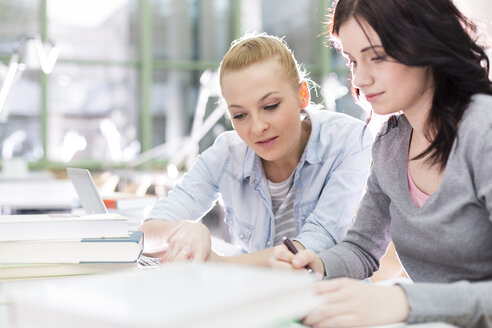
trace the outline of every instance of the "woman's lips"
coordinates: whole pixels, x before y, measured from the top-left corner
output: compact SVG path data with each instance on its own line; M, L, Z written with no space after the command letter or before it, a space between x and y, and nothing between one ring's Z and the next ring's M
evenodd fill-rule
M378 93L366 94L365 97L368 102L373 102L377 100L384 92L380 92Z
M269 147L275 143L278 137L279 136L275 136L275 137L270 138L262 140L263 141L257 141L256 144L262 147Z

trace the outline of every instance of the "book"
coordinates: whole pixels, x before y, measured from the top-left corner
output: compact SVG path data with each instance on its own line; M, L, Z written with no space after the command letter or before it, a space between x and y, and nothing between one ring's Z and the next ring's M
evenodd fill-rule
M113 213L86 215L81 216L68 214L44 214L22 215L0 215L0 241L42 240L61 239L97 238L104 237L123 237L128 236L128 219L120 214Z
M123 193L114 193L114 194L103 196L103 202L107 209L125 210L130 209L137 209L146 207L154 205L157 199L155 196L148 195L144 196L139 196L131 194Z
M110 263L79 263L45 264L0 264L0 280L22 279L39 278L80 275L97 274L112 272L120 270L127 270L137 268L138 264L135 262L112 262Z
M0 264L19 264L52 263L117 262L136 262L143 249L143 232L139 231L135 231L123 238L86 238L78 240L47 240L25 241L12 241L0 242Z
M230 327L240 328L263 327L271 327L281 320L301 318L319 305L319 299L315 294L314 285L316 281L315 277L304 273L219 263L198 263L188 262L162 266L152 270L142 269L98 275L74 277L67 279L33 280L2 284L6 304L9 304L10 318L17 328L30 327L42 328L47 327L174 327L186 328L197 327L203 328Z

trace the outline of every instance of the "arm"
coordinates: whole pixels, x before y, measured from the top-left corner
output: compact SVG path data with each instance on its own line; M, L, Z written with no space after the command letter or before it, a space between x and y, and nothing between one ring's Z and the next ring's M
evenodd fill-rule
M475 282L462 281L454 283L444 283L440 284L430 283L402 284L401 287L405 290L410 308L410 313L407 321L410 323L417 323L437 321L444 321L462 327L492 327L492 281Z
M210 261L228 263L233 263L238 264L260 266L265 267L269 267L272 256L275 248L270 247L261 251L244 254L240 254L229 256L221 256L212 251L208 259ZM298 250L303 250L306 248L298 242L294 241L294 244Z
M309 264L317 274L329 278L342 277L367 278L379 267L379 260L386 250L389 242L389 229L390 225L389 206L389 199L380 188L376 178L376 169L374 166L368 181L368 188L361 203L357 218L354 225L349 231L345 240L341 243L317 255L309 250L301 251L296 255L289 254L283 246L275 247L273 266L279 268L294 269L298 270ZM410 310L404 290L399 286L386 287L378 286L352 279L344 278L338 278L319 282L316 288L317 293L322 297L322 304L304 319L304 324L324 327L335 326L339 327L350 326L368 326L394 323L406 320Z
M412 323L433 322L438 321L445 322L462 327L492 327L492 282L490 278L490 273L484 272L484 278L489 280L475 282L463 281L448 283L427 283L421 282L413 284L402 284L391 288L398 288L405 293L403 298L396 293L385 300L385 305L403 309L407 306L407 314L399 319ZM492 132L489 128L486 133L476 137L483 143L473 150L472 158L480 158L480 160L470 160L473 166L473 175L478 202L487 210L488 216L484 218L492 222L492 175L490 159L492 158L492 145L490 141L492 137ZM354 241L353 246L346 245L354 250L353 254L358 254L362 261L348 258L344 261L335 259L324 262L327 272L327 276L336 276L356 272L363 273L365 269L370 270L370 266L362 266L357 269L358 263L371 263L371 258L376 259L379 253L376 249L383 249L382 244L378 247L375 241L366 240L364 244L373 246L364 248L368 250L373 249L372 256L361 249L357 250ZM376 286L371 286L372 291L367 288L367 294L364 298L373 300L377 297ZM354 265L353 268L335 270L330 265L340 266L340 262L346 265ZM378 195L377 186L372 180L371 184L374 195ZM336 252L339 257L344 256L351 256L348 252ZM331 320L329 312L324 312L324 320ZM349 282L344 290L350 290L350 285L354 286L355 282ZM359 313L360 318L365 320L371 317ZM349 233L347 239L356 240L357 238ZM304 255L303 261L315 261L315 259L306 259L308 255ZM331 284L330 280L321 284ZM383 317L384 313L375 312ZM359 229L355 226L351 231ZM387 324L396 319L392 318ZM378 199L383 197L375 197L374 200Z
M326 176L318 177L326 180L319 196L316 206L306 219L304 224L299 234L295 239L306 247L317 253L329 248L338 243L345 237L347 231L352 224L366 181L371 159L371 152L372 138L369 131L365 131L363 140L361 140L362 130L362 125L358 128L353 128L351 133L344 137L345 144L343 152L326 160L323 164L323 171ZM334 169L330 168L335 165Z
M190 171L185 174L181 182L174 187L165 198L160 199L154 206L148 218L161 219L168 221L195 221L199 219L212 208L219 195L219 190L217 178L211 168L215 167L219 168L223 162L218 164L218 159L223 158L223 155L217 159L219 151L214 143L214 145L197 158Z
M373 166L371 175L368 180L368 188L364 196L353 227L349 231L344 241L316 255L312 250L301 251L295 256L289 253L284 245L276 246L272 265L277 268L300 269L308 264L319 274L328 278L347 277L362 279L369 277L379 268L379 260L385 252L390 241L389 232L390 225L389 206L389 199L380 189L376 178L375 167Z
M206 227L197 221L213 206L219 195L219 189L218 184L220 168L224 163L224 154L227 154L227 139L223 136L218 138L214 144L198 157L193 166L183 179L167 196L156 203L149 216L150 218L138 229L144 231L145 238L144 242L146 254L162 257L163 261L178 261L188 259L205 260L210 251L210 233Z
M367 177L367 173L370 162L370 157L372 138L368 130L364 133L364 140L361 140L363 124L351 124L350 133L345 133L343 138L345 146L342 152L333 154L330 160L323 163L324 167L320 170L321 174L317 175L316 179L322 178L325 182L319 197L315 208L307 218L299 234L294 240L296 247L301 250L307 248L319 251L332 246L344 237L347 229L351 224ZM272 248L257 252L219 258L211 255L212 260L268 266L273 253ZM309 182L304 182L303 188L309 188ZM340 135L333 142L341 140ZM319 136L323 139L323 133ZM336 165L335 169L330 168Z
M395 323L406 320L410 310L405 291L399 286L378 286L357 280L346 278L335 278L317 283L315 290L322 302L318 307L304 318L303 323L310 326L322 327L371 326ZM275 268L303 270L306 264L310 265L318 277L322 277L324 272L323 264L317 255L309 250L301 251L295 256L282 245L275 247L272 264Z

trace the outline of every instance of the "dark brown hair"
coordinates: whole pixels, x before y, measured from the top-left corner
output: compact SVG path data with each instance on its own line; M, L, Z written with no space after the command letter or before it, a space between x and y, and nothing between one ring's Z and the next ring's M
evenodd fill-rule
M363 19L373 28L380 38L386 54L404 65L431 68L435 85L435 89L431 109L426 123L427 139L431 142L430 146L413 159L419 159L429 155L428 163L437 164L443 169L448 159L457 134L458 124L473 95L478 93L492 94L492 85L489 79L489 60L484 49L476 43L477 26L460 12L451 0L340 0L334 2L330 25L330 35L335 47L339 47L338 33L342 24L354 17L359 23ZM383 135L398 124L398 116L393 116L388 122L388 128Z

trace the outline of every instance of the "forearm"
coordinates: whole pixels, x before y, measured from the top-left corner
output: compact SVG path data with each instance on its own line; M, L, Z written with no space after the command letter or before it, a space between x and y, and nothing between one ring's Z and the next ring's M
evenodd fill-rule
M274 249L273 247L260 251L244 254L240 254L229 256L221 256L212 251L208 259L210 261L226 263L230 263L246 265L258 266L263 267L270 267L270 261L272 257ZM305 249L303 245L298 242L294 241L296 248L300 250Z
M408 320L409 323L417 323L435 321L444 321L462 327L492 327L492 281L488 281L472 283L465 281L461 281L456 283L442 284L419 283L413 284L402 284L401 287L405 290L411 310Z
M361 248L348 242L345 241L324 252L319 253L318 255L322 262L325 270L325 278L330 278L347 277L357 279L364 279L370 277L379 267L379 262Z

